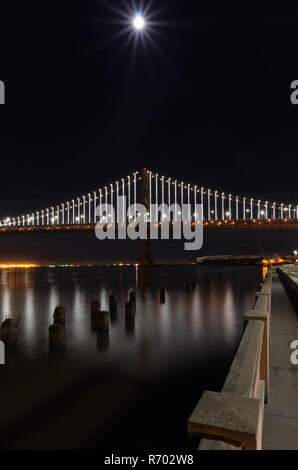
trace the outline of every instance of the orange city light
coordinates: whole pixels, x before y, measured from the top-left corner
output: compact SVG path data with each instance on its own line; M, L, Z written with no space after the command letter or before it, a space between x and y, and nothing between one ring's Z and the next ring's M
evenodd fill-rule
M13 268L33 268L38 266L34 264L0 264L0 268L2 269Z

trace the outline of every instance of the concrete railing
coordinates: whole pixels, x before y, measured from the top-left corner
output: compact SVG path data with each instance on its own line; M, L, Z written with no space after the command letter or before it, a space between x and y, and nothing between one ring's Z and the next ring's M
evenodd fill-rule
M262 436L264 405L264 401L268 402L269 396L269 338L270 326L272 274L270 269L262 285L261 290L257 294L256 301L253 309L245 313L244 320L244 332L227 377L221 392L205 391L190 417L188 423L188 436L198 435L203 437L198 450L235 450L239 449L260 450L262 446Z
M298 284L298 270L296 266L294 264L294 268L293 266L288 266L281 268L277 268L277 272L281 281L285 288L290 298L294 301L295 305L296 306L297 306Z

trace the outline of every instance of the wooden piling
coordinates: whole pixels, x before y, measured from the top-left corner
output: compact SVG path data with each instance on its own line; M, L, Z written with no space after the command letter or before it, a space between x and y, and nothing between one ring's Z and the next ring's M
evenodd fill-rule
M65 307L61 305L60 305L55 308L55 309L53 317L54 321L54 324L59 324L64 326L65 324Z
M106 331L98 331L97 334L97 348L100 352L100 350L105 350L109 348L110 341L109 334L109 330L104 330Z
M98 300L93 300L91 303L91 322L94 324L96 321L97 314L100 312L101 306L101 302Z
M133 289L133 291L130 291L129 295L129 299L128 304L129 302L132 306L133 312L134 315L136 312L136 293Z
M133 303L131 302L127 302L125 305L125 318L134 318L135 314L135 307Z
M57 323L52 324L54 325L50 325L49 330L49 345L50 349L60 349L64 347L65 345L65 329L64 325Z
M164 304L166 300L165 297L165 286L161 285L163 286L160 286L160 303L163 304Z
M111 317L111 319L115 319L117 316L117 294L111 294L109 297L109 309Z
M128 335L132 335L134 333L135 325L135 305L131 302L127 302L125 305L125 330Z
M105 331L109 330L109 320L110 316L109 312L105 311L101 311L97 314L96 319L96 327L98 331Z
M0 339L6 344L11 345L16 344L17 342L17 332L15 320L11 318L7 318L1 325Z
M136 293L135 291L131 291L129 294L129 301L135 305L136 303Z

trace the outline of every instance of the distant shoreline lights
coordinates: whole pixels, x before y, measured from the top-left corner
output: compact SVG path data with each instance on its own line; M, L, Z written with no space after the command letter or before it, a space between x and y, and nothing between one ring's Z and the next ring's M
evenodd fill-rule
M29 268L34 268L39 266L35 264L0 264L0 269L18 268L26 269Z

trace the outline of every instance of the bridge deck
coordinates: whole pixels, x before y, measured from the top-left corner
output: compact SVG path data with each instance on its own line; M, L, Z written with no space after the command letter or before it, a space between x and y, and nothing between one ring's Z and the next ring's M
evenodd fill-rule
M290 219L265 219L243 220L224 220L218 221L212 220L208 221L204 221L204 229L213 230L227 230L231 229L252 230L293 229L298 229L298 218L292 218ZM81 225L69 224L71 225L21 226L22 227L13 226L0 227L0 234L14 234L37 233L83 233L94 232L95 228L95 224L87 224ZM116 231L119 229L116 223ZM148 229L150 224L148 222ZM192 225L195 225L193 221Z

